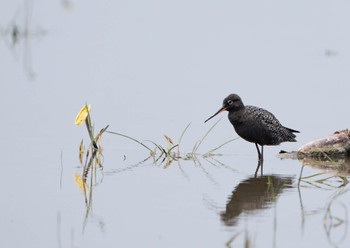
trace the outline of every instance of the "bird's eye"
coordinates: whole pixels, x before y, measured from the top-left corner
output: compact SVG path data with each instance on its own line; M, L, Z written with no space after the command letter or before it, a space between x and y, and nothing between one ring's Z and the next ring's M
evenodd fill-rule
M230 106L233 102L232 100L228 100L227 102Z

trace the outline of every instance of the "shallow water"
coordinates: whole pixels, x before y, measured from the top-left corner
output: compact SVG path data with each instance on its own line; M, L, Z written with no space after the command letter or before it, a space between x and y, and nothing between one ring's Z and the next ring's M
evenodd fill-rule
M347 247L350 241L348 224L350 199L347 182L348 175L334 176L334 171L305 165L296 160L276 158L280 149L292 151L309 141L348 127L349 119L347 114L349 85L350 42L348 9L350 4L325 1L294 1L290 3L230 2L177 1L173 3L154 1L68 1L53 2L43 1L12 1L0 4L0 110L2 114L0 190L1 194L0 241L2 247L94 247L240 247L246 243L251 247ZM297 143L285 143L277 147L266 147L263 176L254 177L257 161L255 146L238 138L215 152L216 156L206 157L201 155L227 141L237 137L225 114L201 145L196 159L154 162L146 149L126 138L105 133L103 137L103 170L97 169L90 205L86 206L84 194L75 180L75 175L83 171L78 158L78 150L81 139L88 145L89 140L85 126L74 126L74 117L86 102L92 105L91 116L97 130L109 125L109 130L132 136L152 146L151 140L166 147L165 133L177 143L185 126L191 123L180 145L181 156L186 156L220 116L204 125L203 121L220 108L222 101L230 93L238 93L246 104L260 106L273 112L284 125L301 131Z

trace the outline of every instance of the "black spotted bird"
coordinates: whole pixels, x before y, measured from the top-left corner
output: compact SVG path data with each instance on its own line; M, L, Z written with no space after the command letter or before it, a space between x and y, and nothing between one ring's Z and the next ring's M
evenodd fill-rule
M255 143L258 154L259 162L263 162L263 147L266 145L278 145L283 142L296 142L296 137L294 133L298 133L300 132L283 126L273 114L266 110L259 107L244 105L240 97L236 94L231 94L224 99L222 108L204 122L206 122L221 112L228 111L228 118L239 136L249 142ZM258 146L259 144L261 147L261 152Z

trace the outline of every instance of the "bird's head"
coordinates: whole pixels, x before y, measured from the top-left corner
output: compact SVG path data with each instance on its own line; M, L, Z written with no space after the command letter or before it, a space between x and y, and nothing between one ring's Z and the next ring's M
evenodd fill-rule
M210 119L214 117L221 112L226 111L236 111L244 107L244 105L240 97L236 94L231 94L223 100L223 104L221 108L212 116L205 121L206 122L210 120Z

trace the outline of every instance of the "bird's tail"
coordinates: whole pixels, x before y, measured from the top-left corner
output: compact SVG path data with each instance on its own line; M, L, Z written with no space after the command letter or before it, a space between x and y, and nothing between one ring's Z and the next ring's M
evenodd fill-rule
M284 126L284 130L283 141L282 142L288 141L291 142L296 142L296 135L293 133L299 133L299 131L295 130L285 127Z
M295 133L299 133L301 132L290 128L284 127L291 132Z

